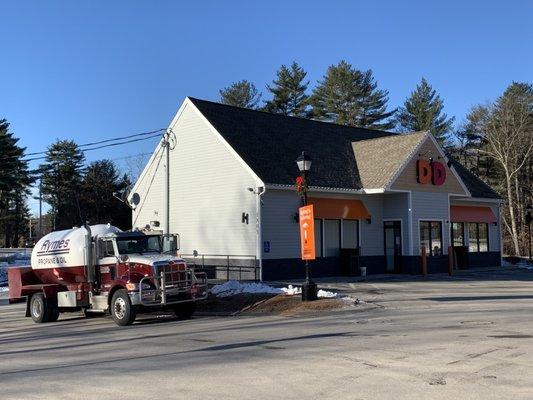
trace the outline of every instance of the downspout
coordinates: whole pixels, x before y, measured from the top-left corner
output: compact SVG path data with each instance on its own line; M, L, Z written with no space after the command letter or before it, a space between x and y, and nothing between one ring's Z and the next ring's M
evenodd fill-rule
M263 281L262 255L262 229L261 206L261 197L266 191L265 186L257 187L256 209L257 231L257 243L256 256L258 261L259 273L260 281Z
M413 235L413 231L412 210L412 193L410 190L408 193L408 211L409 239L409 248L408 255L412 256L416 255L414 251Z

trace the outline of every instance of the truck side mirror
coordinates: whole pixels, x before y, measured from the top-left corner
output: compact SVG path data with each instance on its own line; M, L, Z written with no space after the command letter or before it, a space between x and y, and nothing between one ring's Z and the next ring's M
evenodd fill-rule
M162 240L162 251L165 253L176 253L177 249L178 251L180 247L180 240L179 235L175 234L176 235L163 235Z

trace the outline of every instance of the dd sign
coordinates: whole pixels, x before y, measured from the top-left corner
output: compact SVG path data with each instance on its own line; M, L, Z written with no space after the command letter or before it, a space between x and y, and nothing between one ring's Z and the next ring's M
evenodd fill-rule
M417 182L421 184L426 184L430 182L434 185L440 186L445 183L446 177L446 172L445 167L442 163L435 161L427 161L420 158L417 162Z
M315 251L314 228L314 220L313 205L308 205L299 208L300 239L301 241L301 256L302 260L315 260Z

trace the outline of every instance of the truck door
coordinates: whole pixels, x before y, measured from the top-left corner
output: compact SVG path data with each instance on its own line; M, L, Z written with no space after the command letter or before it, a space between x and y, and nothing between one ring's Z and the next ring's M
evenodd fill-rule
M116 279L116 270L117 256L116 258L113 240L99 239L98 244L99 249L98 270L98 275L100 279L100 285L104 290L109 287L111 282Z

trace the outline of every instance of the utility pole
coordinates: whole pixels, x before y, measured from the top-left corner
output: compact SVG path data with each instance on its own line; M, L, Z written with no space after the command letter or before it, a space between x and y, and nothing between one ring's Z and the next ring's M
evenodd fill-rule
M165 220L166 218L165 227L165 234L170 235L170 136L171 130L169 129L164 133L163 144L164 148L165 146L166 156L166 175L165 196L166 202L165 206L166 210Z

